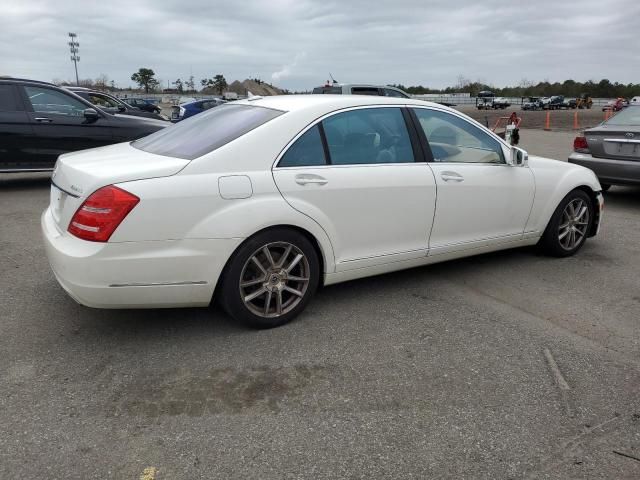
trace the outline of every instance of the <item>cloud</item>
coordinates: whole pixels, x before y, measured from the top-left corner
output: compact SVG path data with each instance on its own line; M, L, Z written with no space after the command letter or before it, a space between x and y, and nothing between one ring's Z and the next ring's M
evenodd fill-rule
M297 66L298 62L306 56L306 52L302 52L297 54L292 62L286 65L282 66L282 68L271 75L271 79L274 84L279 84L282 79L286 78L291 76L293 69Z
M453 7L450 0L399 0L392 2L317 0L245 0L239 9L219 0L139 0L135 2L114 0L98 8L96 2L69 0L24 0L3 6L3 27L0 31L0 73L44 80L70 79L74 77L73 64L69 59L67 31L76 31L80 44L79 76L92 79L104 72L121 87L132 85L131 74L141 67L152 67L163 84L194 75L196 81L222 72L229 82L249 77L268 78L289 90L307 90L324 82L329 71L341 82L394 83L440 87L455 84L459 74L472 79L481 78L496 85L517 84L523 76L532 80L598 79L636 83L640 77L639 53L635 50L640 4L637 0L539 0L529 2L458 0Z

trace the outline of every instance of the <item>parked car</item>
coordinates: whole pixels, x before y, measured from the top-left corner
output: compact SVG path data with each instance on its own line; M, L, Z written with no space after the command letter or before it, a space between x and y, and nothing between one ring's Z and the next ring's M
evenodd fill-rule
M630 105L629 104L629 103L626 99L622 98L617 98L617 99L609 101L602 109L603 113L605 111L610 111L617 112Z
M286 95L242 100L217 107L135 142L60 156L53 179L50 204L41 219L46 252L57 280L72 297L84 305L102 308L129 308L207 306L215 297L233 318L258 328L281 326L303 311L319 286L491 251L536 244L549 254L562 257L577 253L587 238L597 233L603 204L600 185L592 171L569 163L535 157L507 144L489 130L459 112L437 104L412 99L329 95Z
M131 106L119 99L107 93L83 87L66 86L64 88L83 98L104 111L113 114L119 114L136 116L161 120L167 120L167 118L159 114L142 110Z
M574 141L574 151L569 157L568 162L587 167L594 171L599 179L604 190L608 190L611 185L640 185L640 105L633 105L624 109L596 127L586 130L583 136L576 137Z
M0 172L33 171L47 171L53 168L58 156L63 153L138 139L165 127L170 123L153 119L121 115L112 115L93 105L84 99L69 91L49 83L23 79L9 78L0 78Z
M511 106L511 104L506 98L502 97L496 97L493 99L493 103L492 105L494 109L505 109Z
M171 121L175 123L209 109L226 103L224 100L217 98L205 99L186 103L172 107L171 117Z
M488 91L480 91L476 98L476 106L478 110L488 109L492 109L494 108L493 104L495 96L494 92Z
M575 98L565 98L561 106L561 108L568 109L576 109L577 107L577 99Z
M555 95L557 96L552 96L548 98L548 101L543 101L543 109L551 110L555 110L560 109L564 106L564 96L560 95Z
M524 110L541 110L542 108L542 103L540 97L522 97L522 107L520 107Z
M133 98L123 98L122 101L133 107L139 108L141 110L158 114L162 113L161 112L161 108L154 102L156 101L151 99Z
M313 94L333 94L356 95L364 95L383 96L403 98L411 98L408 94L397 88L389 86L382 86L362 84L326 84L323 86L313 88Z

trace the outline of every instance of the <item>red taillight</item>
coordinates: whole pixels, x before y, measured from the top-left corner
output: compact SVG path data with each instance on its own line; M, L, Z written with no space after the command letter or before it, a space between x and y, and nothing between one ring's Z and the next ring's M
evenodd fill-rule
M579 136L574 139L574 141L573 145L574 151L582 153L589 153L589 148L586 137L582 136Z
M140 199L136 196L117 187L112 185L101 188L92 193L76 212L71 220L68 229L70 233L84 240L99 242L106 242L131 210L136 206Z

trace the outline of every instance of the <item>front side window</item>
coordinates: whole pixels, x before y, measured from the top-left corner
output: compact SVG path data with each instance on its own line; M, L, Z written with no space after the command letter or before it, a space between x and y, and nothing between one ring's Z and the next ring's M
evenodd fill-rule
M505 164L504 154L500 142L476 126L452 114L435 110L417 108L414 109L420 125L426 136L435 161L440 162L484 163L491 164Z
M24 88L34 112L48 114L55 114L78 117L82 117L87 106L78 100L61 92L48 88L29 86L25 86Z
M168 128L160 130L146 137L132 142L132 146L141 150L155 154L176 157L191 160L213 151L284 113L283 111L262 107L236 104L234 105L223 105L217 108L210 109L198 115L193 116Z
M116 109L120 106L116 101L106 96L98 94L89 93L89 99L92 104L104 108L109 108Z
M412 146L402 112L400 108L366 108L336 114L322 121L332 165L364 164L405 163L415 161Z
M324 152L319 126L315 125L296 140L283 156L278 165L280 167L317 166L326 164Z

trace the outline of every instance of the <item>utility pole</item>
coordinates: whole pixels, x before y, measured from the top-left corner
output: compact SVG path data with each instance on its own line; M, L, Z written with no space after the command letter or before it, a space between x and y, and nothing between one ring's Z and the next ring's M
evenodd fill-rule
M68 44L70 48L71 55L71 59L74 63L76 79L76 85L79 86L79 80L78 73L77 64L80 60L79 54L79 44L77 41L77 34L75 33L69 32L68 35L70 38Z

